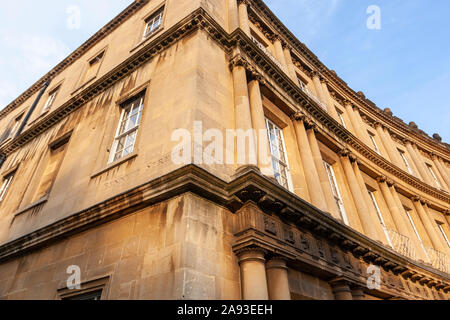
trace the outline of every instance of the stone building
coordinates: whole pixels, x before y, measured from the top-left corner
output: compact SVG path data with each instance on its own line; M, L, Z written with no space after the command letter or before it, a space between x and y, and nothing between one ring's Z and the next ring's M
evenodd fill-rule
M138 0L131 5L0 112L1 141L0 146L0 299L407 299L449 299L450 210L450 146L394 116L389 109L381 110L362 93L353 91L285 27L261 0ZM218 162L218 149L202 162L191 154L186 164L174 161L181 139L172 139L179 128L195 137L188 144L194 150L199 150L198 136L241 129L267 133L258 137L257 151L248 143L248 155L242 163L234 157L226 164ZM67 281L80 274L81 287L69 290ZM224 150L234 154L235 143Z

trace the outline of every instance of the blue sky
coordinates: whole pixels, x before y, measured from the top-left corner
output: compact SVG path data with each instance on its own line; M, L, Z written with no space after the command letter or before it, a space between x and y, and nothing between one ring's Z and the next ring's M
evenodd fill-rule
M314 52L328 67L333 70L356 91L361 91L381 108L390 107L395 115L407 122L414 121L428 134L439 133L446 142L450 142L450 99L446 96L450 89L450 20L448 16L450 1L444 0L266 0L267 4L292 32ZM132 0L58 0L41 0L37 6L35 0L16 0L12 2L3 1L0 17L0 109L4 107L127 6ZM366 27L366 22L370 15L365 12L370 5L377 5L381 11L381 30L371 30ZM70 15L67 11L72 5L80 8L80 28L68 29L67 22Z

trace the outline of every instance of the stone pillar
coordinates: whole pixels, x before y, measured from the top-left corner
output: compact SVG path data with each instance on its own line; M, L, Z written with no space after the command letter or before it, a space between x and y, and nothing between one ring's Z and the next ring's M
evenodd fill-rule
M255 248L253 249L244 250L238 254L241 276L242 300L268 300L268 293L265 262L265 250Z
M353 164L355 175L357 179L365 201L369 210L367 211L366 215L369 215L373 225L376 230L378 237L373 240L381 240L385 245L389 245L389 242L383 230L374 205L372 200L369 195L368 190L362 175L357 160Z
M229 33L233 33L232 32L239 27L239 16L238 9L237 0L228 0L228 18L229 24L228 22L229 28Z
M438 178L440 178L441 183L443 188L444 188L448 191L450 191L450 183L449 178L446 172L443 167L442 167L438 157L437 156L433 154L432 157L433 162L437 171Z
M332 216L337 219L341 219L340 213L335 200L333 194L331 187L329 178L324 165L323 160L318 143L315 133L315 128L312 128L307 131L308 140L310 145L311 151L316 167L321 185L327 205L328 209Z
M350 101L348 100L347 100L343 102L348 116L350 120L351 126L353 128L353 132L355 136L356 136L362 140L360 129L360 126L357 120L354 112L353 107Z
M267 275L268 288L269 296L270 300L291 300L291 296L289 287L288 274L288 269L286 265L286 260L280 257L276 257L268 261L266 265Z
M245 62L242 58L237 56L232 60L232 67L234 91L235 113L235 120L236 130L240 129L246 131L253 129L249 98L248 86L245 66ZM256 165L257 160L256 151L253 147L257 145L250 146L252 145L246 147L246 163L240 165Z
M355 161L356 159L348 150L344 150L341 154L341 160L343 167L354 201L354 203L357 209L357 212L360 218L363 229L366 235L370 238L374 240L380 240L372 219L369 210L369 208L366 202L357 178L353 169L351 161Z
M417 236L411 223L408 218L404 207L401 201L398 193L395 187L395 185L391 186L393 197L397 204L397 207L400 209L403 216L406 221L408 229L408 233L404 234L404 235L409 237L415 249L417 254L416 258L421 259L425 262L430 262L428 261L429 259L427 254L425 251L424 247L420 242L420 241Z
M238 0L239 21L239 27L249 36L251 35L250 30L250 26L248 14L248 6L250 5L250 1L248 0Z
M294 82L294 83L298 84L298 78L296 73L295 68L292 57L291 53L292 49L289 45L285 44L283 49L284 53L285 60L287 65L288 73L290 77Z
M424 162L423 161L420 155L416 152L416 148L413 147L412 142L407 140L408 141L405 141L406 148L411 156L415 165L419 172L420 176L424 182L434 186L434 182L430 176L429 172L428 172Z
M338 278L331 281L330 284L332 288L333 293L335 297L335 300L353 300L353 297L349 282L344 279L340 278Z
M390 151L389 151L387 146L386 146L388 142L386 140L384 135L383 126L381 123L377 122L376 124L375 122L375 128L379 137L381 142L379 146L380 149L382 154L387 160L392 162L391 157Z
M328 112L330 115L332 117L337 121L340 123L340 120L337 111L330 94L328 89L327 80L323 78L322 80L321 78L322 90L323 94L325 98L324 102L328 105Z
M352 288L352 292L353 300L365 300L365 297L364 288L360 286L356 286Z
M275 55L276 59L280 62L286 74L287 72L287 75L289 71L288 70L287 63L285 57L285 53L284 53L282 41L280 37L279 36L275 36L273 40L273 43L275 51Z
M325 102L326 100L323 93L322 89L321 78L320 74L317 72L313 71L312 73L312 77L313 83L319 99L321 102Z
M307 183L311 201L313 205L320 209L320 210L327 211L327 206L324 194L322 190L320 181L315 163L313 158L311 149L307 135L305 125L306 119L305 115L299 113L294 116L294 127L296 134L298 146L300 153L302 164L304 169L305 177Z
M432 215L430 211L430 203L426 201L422 201L424 202L421 202L425 214L428 218L429 222L431 225L430 232L434 232L432 233L437 237L436 242L439 243L442 250L438 249L437 250L447 253L449 259L450 257L450 249L447 243L441 234L441 232L438 227L436 222L432 219Z
M392 163L400 168L404 167L404 165L403 161L400 157L400 155L395 143L392 138L387 128L383 126L384 137L387 142L386 144L387 150L391 159L390 159Z
M438 161L440 164L443 171L444 172L446 173L447 177L450 177L450 171L447 166L445 162L444 163L443 159L439 158ZM450 181L446 180L449 185L450 188Z
M251 116L253 127L257 136L255 140L257 143L258 166L263 174L274 179L274 174L272 164L272 160L270 152L270 148L264 112L260 88L260 84L264 80L258 76L248 84L250 99Z

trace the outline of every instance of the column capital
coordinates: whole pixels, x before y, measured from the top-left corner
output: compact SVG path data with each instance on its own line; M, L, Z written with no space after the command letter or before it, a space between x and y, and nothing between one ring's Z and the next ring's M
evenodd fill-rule
M390 179L387 177L383 175L381 175L377 177L377 182L380 183L385 183L390 187L395 186L395 182L391 179Z
M247 69L250 65L248 61L240 54L236 54L235 56L230 59L230 69L234 69L236 67L243 67Z
M242 262L251 261L257 261L264 262L266 261L265 257L268 253L269 252L265 249L258 247L247 247L249 248L244 248L238 249L235 253L239 260L240 265Z
M310 73L311 77L318 77L319 79L321 78L321 74L320 72L316 70L312 70Z
M250 83L251 81L255 81L259 82L260 85L265 85L267 82L264 77L264 76L259 73L255 70L251 72L249 79Z
M343 148L345 149L340 150L338 154L342 157L348 157L352 162L356 162L358 158L357 157L355 154L351 152L352 151L347 148Z
M266 269L283 269L288 270L287 264L288 260L287 258L280 256L275 256L271 258L266 262Z
M248 7L250 6L251 2L250 0L237 0L237 4L240 5L242 4L247 6Z
M292 52L293 51L293 47L289 44L288 43L283 41L282 43L283 49L288 50Z
M414 196L410 199L414 202L421 202L419 203L424 204L424 200L425 201L421 196L416 196L418 195Z
M303 114L305 113L298 111L300 112L297 112L291 116L291 120L295 121L299 121L304 122L307 118L306 114Z
M376 179L378 183L383 183L387 182L388 178L385 176L381 175L376 178Z
M348 106L353 107L352 102L350 100L346 99L345 100L344 98L343 103L346 108Z

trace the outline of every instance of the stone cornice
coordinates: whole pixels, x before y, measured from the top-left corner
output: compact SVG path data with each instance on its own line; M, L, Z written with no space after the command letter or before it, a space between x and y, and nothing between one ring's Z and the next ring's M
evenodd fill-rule
M0 120L20 105L27 99L41 89L44 83L52 79L59 74L96 44L112 32L123 23L137 11L143 7L150 0L136 0L112 20L90 38L66 58L39 80L12 102L0 111Z
M399 255L392 250L341 223L328 214L321 211L262 175L256 170L250 167L246 170L242 170L234 180L228 183L218 178L205 170L193 165L189 165L109 199L80 212L75 213L61 220L0 246L0 261L4 262L25 253L51 244L58 240L130 214L147 207L186 193L194 193L219 205L227 208L234 213L250 201L256 203L263 210L273 214L332 243L342 250L371 263L375 263L386 270L390 270L396 274L401 274L406 278L434 279L435 286L447 287L450 282L450 275L441 272L429 266Z
M438 150L449 159L450 157L450 152L449 148L437 142L430 137L421 134L413 130L405 123L399 119L387 114L375 106L371 105L363 95L357 93L348 86L343 80L339 78L335 72L329 70L309 49L292 34L267 6L262 0L254 0L251 7L256 10L258 14L262 16L271 23L271 27L285 37L285 41L298 51L313 66L330 80L336 86L343 91L355 101L366 108L363 109L377 119L381 119L386 123L395 128L401 131L404 135L413 137L430 147L429 153Z

